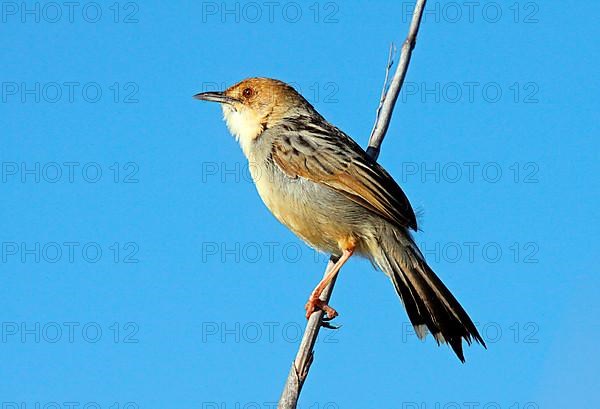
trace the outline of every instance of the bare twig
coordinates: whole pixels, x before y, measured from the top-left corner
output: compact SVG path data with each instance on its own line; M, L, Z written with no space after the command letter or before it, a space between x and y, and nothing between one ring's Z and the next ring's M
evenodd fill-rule
M426 0L417 0L414 11L407 38L404 42L401 51L400 59L393 78L380 109L378 109L378 116L369 140L367 153L376 160L379 154L381 145L386 134L398 96L404 81L413 50L416 44L416 40Z
M313 351L322 322L324 315L324 311L318 310L310 316L296 357L292 365L278 405L278 409L295 409L300 392L309 370L311 364L313 360ZM334 278L330 284L325 288L320 298L326 302L329 301L336 279ZM331 270L335 263L336 259L332 256L329 261L325 271L325 275Z
M385 99L389 86L389 74L392 67L394 63L394 56L396 52L396 48L394 44L395 43L391 43L388 57L388 61L386 67L384 82L381 93L379 104L377 108L375 120L371 133L372 136L375 131Z
M375 125L370 135L367 152L375 161L379 154L381 145L388 129L395 104L404 81L416 40L426 0L417 0L411 22L408 35L402 47L399 62L391 82L388 88L388 75L393 62L393 44L390 50L381 100L377 110ZM313 351L320 328L323 324L324 312L319 310L310 316L296 357L292 365L278 405L278 409L295 409L302 388L313 360ZM335 282L335 278L325 289L320 298L327 303L330 298ZM335 263L336 259L332 256L328 264L324 276L328 273Z

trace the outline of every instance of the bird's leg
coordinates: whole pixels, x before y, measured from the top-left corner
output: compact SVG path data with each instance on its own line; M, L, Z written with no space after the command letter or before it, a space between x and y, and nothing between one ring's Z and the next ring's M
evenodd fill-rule
M336 311L319 298L325 288L336 276L343 265L352 255L354 251L354 246L351 247L344 249L342 255L334 265L329 273L320 281L311 294L305 306L306 312L306 318L308 319L312 313L319 309L323 310L327 315L330 320L339 314Z

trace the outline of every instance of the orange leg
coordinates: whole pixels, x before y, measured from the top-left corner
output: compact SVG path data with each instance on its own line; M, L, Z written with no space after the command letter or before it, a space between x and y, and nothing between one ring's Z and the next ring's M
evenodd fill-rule
M350 248L344 249L342 255L334 265L330 272L320 281L311 294L305 306L307 320L311 315L312 313L319 309L324 311L330 320L339 314L336 311L319 298L325 288L336 276L341 268L352 255L354 251L354 247Z

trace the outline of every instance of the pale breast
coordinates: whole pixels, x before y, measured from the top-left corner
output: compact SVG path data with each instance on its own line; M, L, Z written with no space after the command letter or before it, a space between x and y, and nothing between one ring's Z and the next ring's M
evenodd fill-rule
M277 165L272 163L262 166L251 166L251 173L260 196L267 207L279 221L314 248L330 253L339 251L338 242L351 233L348 223L342 220L344 209L335 207L336 200L332 201L331 196L337 194L324 187L303 178L291 178L278 169Z

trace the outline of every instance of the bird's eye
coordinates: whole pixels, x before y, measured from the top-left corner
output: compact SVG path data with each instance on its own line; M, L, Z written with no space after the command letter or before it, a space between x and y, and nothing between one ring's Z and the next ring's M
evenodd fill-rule
M249 97L253 96L254 92L252 88L245 88L242 92L243 96L246 98L251 98Z

